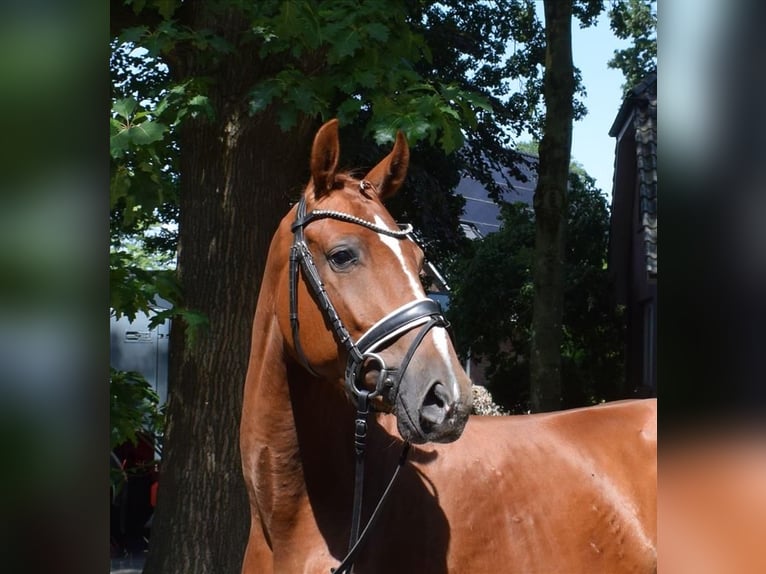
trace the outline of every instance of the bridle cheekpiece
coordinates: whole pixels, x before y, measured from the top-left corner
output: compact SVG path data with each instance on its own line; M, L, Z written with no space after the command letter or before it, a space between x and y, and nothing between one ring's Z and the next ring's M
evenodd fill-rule
M297 295L299 268L336 338L346 349L348 356L345 372L345 387L356 407L354 444L356 465L351 529L348 553L337 568L330 570L336 574L351 572L354 561L374 523L401 469L405 464L410 445L406 440L397 468L360 535L364 475L364 462L369 412L373 405L372 399L381 396L394 406L403 375L414 354L427 333L434 327L449 327L437 302L427 298L418 299L407 303L389 313L374 324L355 342L341 320L327 293L305 239L304 228L313 221L328 218L355 224L396 239L411 239L412 227L408 225L401 229L392 230L361 218L342 212L330 210L315 210L307 214L305 197L301 197L297 209L296 218L291 227L293 238L289 261L289 289L291 330L295 350L304 368L314 376L319 376L311 367L303 351L300 341ZM388 367L377 351L405 333L417 327L421 327L397 369ZM365 366L378 366L379 374L374 390L370 391L363 386ZM365 180L360 182L360 192L365 193L373 185Z
M387 393L389 401L393 405L404 372L417 348L429 330L436 326L447 327L448 323L442 314L438 303L428 298L417 299L399 307L375 323L355 342L342 322L327 293L304 237L304 228L313 221L329 218L359 225L381 234L399 239L411 238L412 226L407 224L403 229L393 230L346 213L330 210L315 210L306 214L305 198L301 198L297 210L296 219L291 228L294 235L290 256L289 284L291 329L296 352L304 368L316 376L304 354L300 340L297 298L298 270L299 266L303 276L338 341L343 345L348 354L345 376L346 389L357 407L362 392L361 383L364 367L373 364L379 366L380 374L374 390L369 392L368 400ZM398 368L389 368L376 352L394 339L418 326L422 327Z

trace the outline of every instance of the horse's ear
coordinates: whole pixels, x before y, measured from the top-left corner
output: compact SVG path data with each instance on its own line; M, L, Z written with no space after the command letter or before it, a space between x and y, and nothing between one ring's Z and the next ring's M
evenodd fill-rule
M378 191L380 199L384 201L395 194L403 183L407 172L409 161L409 148L405 136L400 130L397 134L396 141L393 150L376 166L364 178L374 184Z
M314 139L311 155L310 169L316 197L322 196L332 188L338 163L339 152L338 119L332 119L321 126Z

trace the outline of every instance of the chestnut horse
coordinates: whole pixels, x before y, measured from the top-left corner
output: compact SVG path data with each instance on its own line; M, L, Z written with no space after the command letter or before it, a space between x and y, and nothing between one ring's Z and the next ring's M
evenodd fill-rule
M628 401L555 413L501 417L470 416L472 385L459 363L438 308L427 299L418 277L424 253L394 221L382 203L399 189L408 167L409 149L400 133L391 153L360 180L337 170L339 149L337 120L318 130L310 157L311 179L299 202L281 222L271 244L254 320L252 347L245 387L240 439L243 471L251 504L251 528L242 571L249 574L350 572L368 573L558 572L603 573L654 572L656 568L656 401Z

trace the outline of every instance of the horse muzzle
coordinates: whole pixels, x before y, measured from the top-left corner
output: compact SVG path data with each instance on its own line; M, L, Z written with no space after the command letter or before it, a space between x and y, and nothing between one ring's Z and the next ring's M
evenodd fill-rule
M444 380L434 379L424 386L414 384L404 381L400 388L394 411L399 432L404 439L414 443L424 443L429 442L448 443L456 440L461 436L471 411L471 395L459 392L467 385L461 385L455 380Z
M350 359L346 380L352 399L359 390L357 386L361 369L372 367L377 379L372 396L380 395L386 398L397 417L399 431L404 439L414 443L454 441L461 435L471 408L472 393L470 380L462 369L452 348L447 329L448 324L437 303L429 299L420 299L406 304L395 310L372 326L358 341L357 346L364 356L360 363ZM386 367L387 363L397 366L393 368Z

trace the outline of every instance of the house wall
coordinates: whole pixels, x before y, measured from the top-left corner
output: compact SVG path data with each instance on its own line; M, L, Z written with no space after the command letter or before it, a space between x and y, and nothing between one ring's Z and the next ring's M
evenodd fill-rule
M656 366L657 362L657 292L656 269L651 274L647 267L647 237L643 214L648 211L656 215L656 205L650 206L640 203L647 201L646 190L640 186L654 183L656 191L656 182L641 181L641 178L656 177L654 166L644 165L639 166L639 153L635 124L646 120L644 111L626 113L622 110L618 116L624 123L613 126L611 133L617 138L615 153L615 170L610 231L609 267L614 281L617 304L625 305L626 321L625 362L625 396L656 396L657 388ZM651 136L644 125L641 135L644 139ZM656 251L653 259L656 265Z

